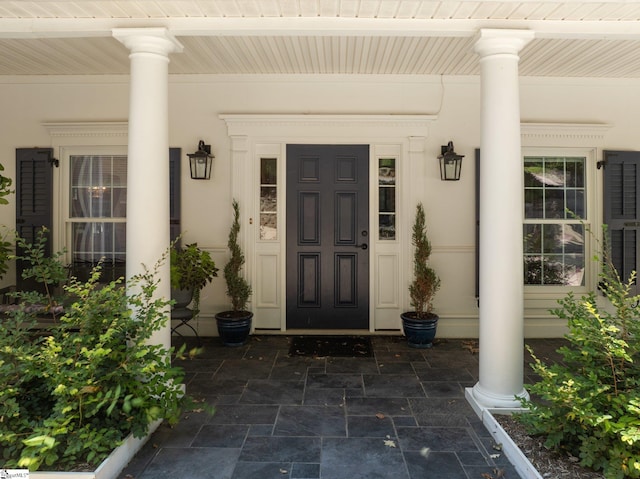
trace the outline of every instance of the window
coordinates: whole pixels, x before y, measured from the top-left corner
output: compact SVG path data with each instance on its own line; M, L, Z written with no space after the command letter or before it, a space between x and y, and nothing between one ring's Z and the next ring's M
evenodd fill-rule
M378 160L378 182L379 204L378 214L379 224L379 240L394 240L396 237L396 173L396 160L393 158L382 158Z
M277 158L260 158L260 240L273 240L277 239Z
M119 275L123 275L126 253L126 237L127 157L122 155L73 155L69 157L70 167L70 205L69 220L71 224L71 259L77 272L87 272L102 259L105 272L111 270L118 271Z
M585 285L585 229L582 222L587 219L586 196L586 158L578 156L524 156L524 285L544 286L548 285L581 286Z

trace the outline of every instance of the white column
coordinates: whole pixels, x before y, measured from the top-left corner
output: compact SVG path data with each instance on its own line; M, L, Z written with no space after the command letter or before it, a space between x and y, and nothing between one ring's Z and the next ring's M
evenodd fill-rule
M479 381L472 390L474 398L481 406L506 408L521 406L515 397L528 397L523 385L524 333L523 316L523 164L521 155L518 71L519 51L534 37L532 31L482 29L474 48L481 58L481 143L480 176L480 282Z
M113 29L113 36L130 49L130 86L128 134L127 204L126 279L144 271L145 266L150 270L166 251L170 243L168 120L168 73L169 53L182 51L182 45L163 28ZM156 293L157 297L170 298L170 270L168 259L159 272L160 283ZM150 339L153 344L171 345L170 321Z

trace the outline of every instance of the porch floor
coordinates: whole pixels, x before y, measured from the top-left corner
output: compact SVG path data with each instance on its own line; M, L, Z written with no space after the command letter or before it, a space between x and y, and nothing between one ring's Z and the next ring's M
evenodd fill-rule
M288 357L290 336L252 336L246 346L238 348L225 347L218 338L203 338L204 352L194 359L180 361L186 372L187 393L216 407L214 415L199 411L187 412L174 428L163 424L120 475L121 479L254 479L368 479L379 478L410 479L478 479L485 477L520 478L505 456L494 449L491 437L464 398L464 389L477 383L478 355L472 351L474 340L438 340L432 349L425 350L409 349L404 338L397 336L372 336L374 358L330 358ZM528 340L540 357L552 356L562 340ZM178 346L186 339L174 337L174 345ZM531 371L524 364L526 376Z

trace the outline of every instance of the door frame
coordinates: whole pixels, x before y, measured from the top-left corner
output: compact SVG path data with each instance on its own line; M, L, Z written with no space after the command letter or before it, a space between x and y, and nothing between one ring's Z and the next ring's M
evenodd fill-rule
M250 308L254 313L254 329L261 331L288 331L286 325L286 233L285 228L286 144L369 144L369 193L370 210L369 332L401 330L400 313L409 307L407 289L409 279L405 272L410 272L409 255L405 254L410 245L410 219L425 177L437 174L437 164L435 160L426 165L425 142L429 124L438 118L434 115L331 115L223 114L218 117L226 123L230 143L231 197L239 201L243 223L239 240L245 252L245 274L253 286ZM396 198L397 215L395 240L377 240L378 177L376 173L378 158L396 157L396 176L398 183ZM276 158L278 167L277 239L269 241L259 240L260 201L259 195L260 173L259 166L261 158ZM305 334L312 334L315 330L304 330Z

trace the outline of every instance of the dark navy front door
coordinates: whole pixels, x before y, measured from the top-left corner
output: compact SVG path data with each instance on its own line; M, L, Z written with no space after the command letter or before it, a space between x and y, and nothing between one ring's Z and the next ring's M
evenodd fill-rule
M287 329L369 329L369 149L368 145L287 145L287 281Z

